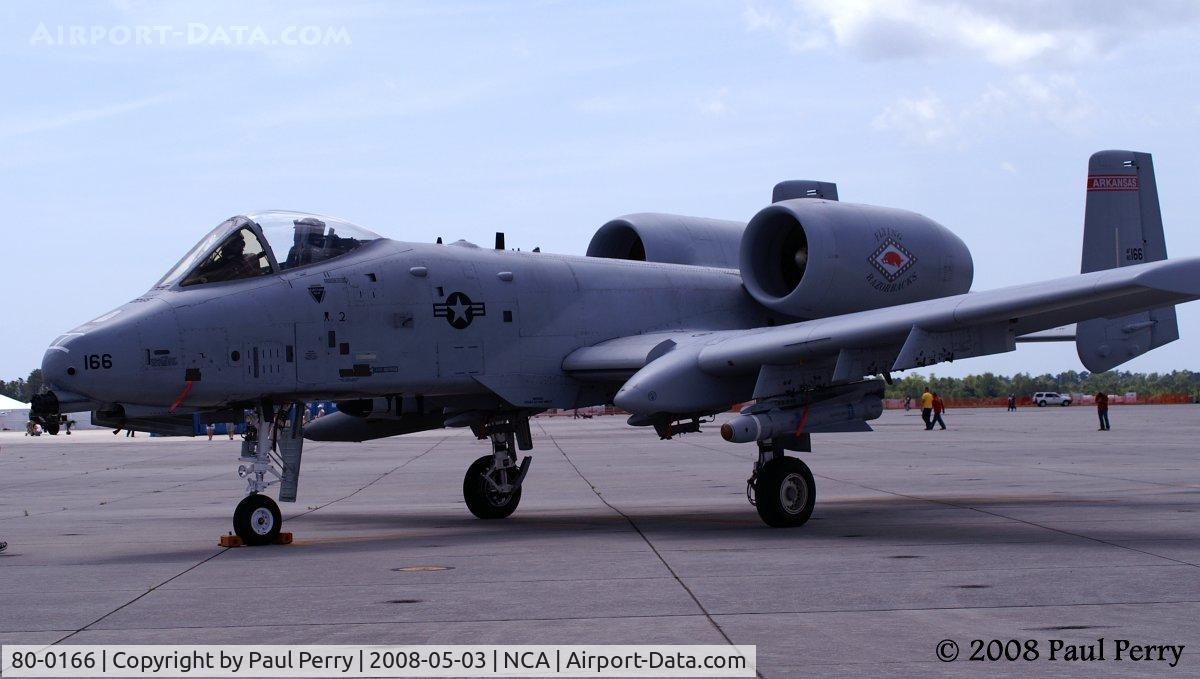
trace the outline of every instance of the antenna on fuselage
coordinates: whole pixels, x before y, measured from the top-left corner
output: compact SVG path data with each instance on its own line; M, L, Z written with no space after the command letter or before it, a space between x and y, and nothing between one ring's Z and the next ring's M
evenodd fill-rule
M443 241L442 237L438 236L436 240L436 244L440 244L439 245L443 244Z
M495 237L495 250L505 250L505 236L503 232L496 232Z

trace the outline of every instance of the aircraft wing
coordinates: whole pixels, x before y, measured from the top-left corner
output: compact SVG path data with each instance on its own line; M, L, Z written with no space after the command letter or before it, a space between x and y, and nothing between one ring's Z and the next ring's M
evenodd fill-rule
M636 413L669 412L700 412L717 405L735 392L720 386L757 375L753 397L762 399L802 385L861 380L863 376L915 368L946 361L1014 350L1017 337L1091 319L1115 319L1200 298L1200 258L1186 258L1122 267L1051 280L842 315L781 326L745 330L676 334L671 347L658 346L647 364L627 381L615 400L617 405ZM1145 322L1131 322L1128 328L1118 325L1118 332L1133 333L1145 330Z

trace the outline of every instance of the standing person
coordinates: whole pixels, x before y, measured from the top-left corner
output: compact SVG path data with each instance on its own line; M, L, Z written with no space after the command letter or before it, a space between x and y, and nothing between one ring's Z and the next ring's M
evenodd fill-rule
M215 432L215 423L210 423L206 425L207 440L212 442Z
M904 409L907 414L911 409L912 399L911 395L906 395L904 402Z
M236 430L236 426L234 422L226 422L227 432L229 440L234 440Z
M1098 431L1107 431L1111 429L1108 413L1109 398L1107 394L1099 390L1095 396L1095 400L1100 426Z
M1008 396L1007 409L1008 412L1016 412L1016 399L1014 394L1011 394Z
M135 430L131 429L132 428L127 428L126 431L126 437L135 437Z
M941 430L945 430L946 426L942 417L942 414L945 410L945 405L940 396L936 393L934 393L932 403L934 416L930 423L929 428L932 429L933 425L936 424L940 425Z
M926 430L931 430L933 426L931 419L933 404L933 396L928 387L925 387L924 391L921 397L921 416L925 424Z

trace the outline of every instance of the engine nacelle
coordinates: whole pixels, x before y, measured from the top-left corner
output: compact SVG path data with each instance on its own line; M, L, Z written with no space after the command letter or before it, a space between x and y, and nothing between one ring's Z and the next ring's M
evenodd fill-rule
M640 213L616 218L603 225L594 235L587 249L587 256L642 261L733 268L738 266L740 245L745 224L740 222L656 213Z
M951 231L922 215L902 210L803 197L774 203L757 213L746 226L740 249L740 268L744 286L757 301L771 309L798 318L811 319L965 293L971 288L974 264L967 246Z

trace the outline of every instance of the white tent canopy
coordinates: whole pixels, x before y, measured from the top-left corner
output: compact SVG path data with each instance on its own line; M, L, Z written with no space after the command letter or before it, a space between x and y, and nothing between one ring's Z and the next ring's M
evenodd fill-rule
M13 410L29 410L29 404L23 403L2 394L0 394L0 411Z
M28 421L29 405L0 394L0 430L24 430L26 422Z

